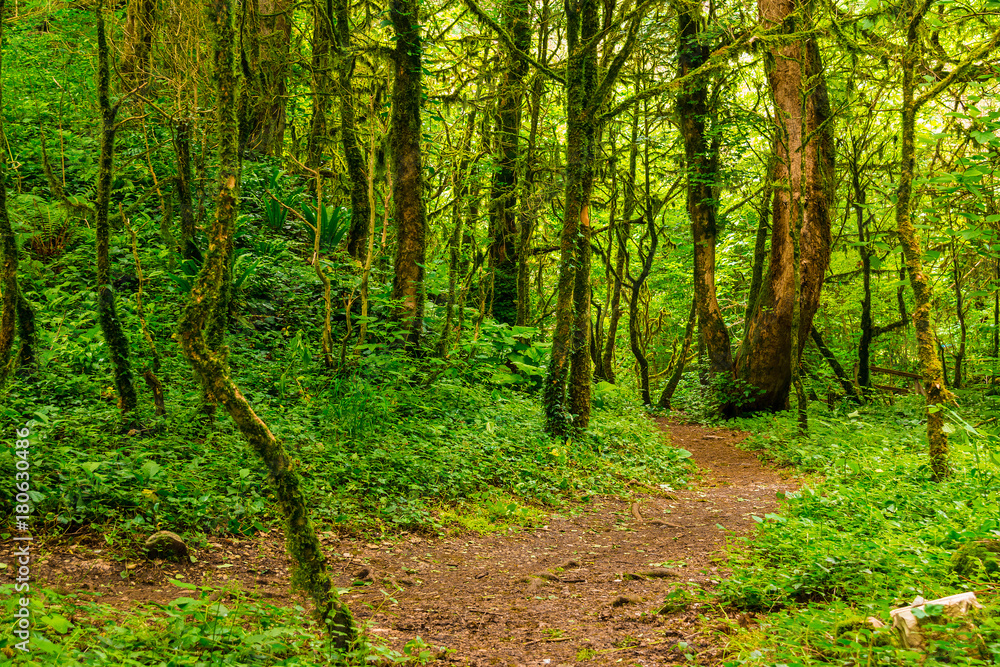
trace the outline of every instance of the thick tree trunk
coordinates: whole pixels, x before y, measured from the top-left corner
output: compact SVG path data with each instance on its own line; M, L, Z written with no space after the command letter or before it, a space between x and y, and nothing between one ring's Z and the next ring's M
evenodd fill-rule
M116 118L120 103L113 106L110 101L110 59L105 27L103 1L96 6L98 47L98 93L102 122L98 179L95 205L96 259L96 281L99 321L111 358L123 429L131 428L135 421L134 411L137 407L137 398L129 356L129 343L117 314L115 298L112 285L109 251L110 247L110 225L108 215L114 166L113 162L116 130Z
M307 513L298 475L293 471L291 459L266 425L255 413L230 376L225 354L212 346L206 338L207 329L217 317L217 309L228 308L228 285L232 280L229 255L238 209L239 172L237 102L238 75L235 44L234 0L223 0L215 5L213 20L216 30L215 60L218 95L219 171L216 215L212 224L207 255L179 324L178 338L184 353L210 393L220 401L250 445L267 467L269 482L286 520L286 538L288 550L298 564L292 582L311 596L317 617L328 633L340 659L354 644L357 634L350 612L338 598L326 569L323 551Z
M716 183L718 164L718 140L707 139L706 125L710 115L707 79L701 77L686 85L677 97L678 118L685 148L687 183L687 210L691 226L694 249L694 287L701 333L709 360L709 373L731 375L733 370L732 350L728 331L717 300L715 277L716 220L718 204L713 191ZM696 3L683 2L678 5L679 65L679 76L683 77L699 67L709 58L709 45L702 37L700 27L705 22Z
M581 46L598 33L597 0L581 0L567 4L567 24L568 52L566 98L567 120L567 154L564 216L560 247L561 257L557 287L556 319L551 356L543 397L546 412L548 433L565 437L571 429L585 429L589 420L590 367L589 346L590 324L590 199L593 177L594 142L596 131L593 115L587 112L597 81L596 48L581 53ZM572 378L567 396L567 384L572 369Z
M333 27L334 17L333 0L313 0L313 22L314 20L311 66L312 100L312 110L308 140L306 166L312 169L319 169L324 159L324 154L329 142L328 118L332 85L332 75Z
M245 83L242 89L240 102L241 152L250 152L281 158L286 122L287 80L291 31L290 6L287 0L251 0L242 4L243 18L241 22L240 51Z
M788 406L792 359L798 362L819 301L823 277L830 255L830 205L834 156L829 104L817 42L813 38L801 39L793 36L809 24L805 6L798 0L759 0L760 15L765 25L780 25L785 38L770 49L767 55L767 71L775 106L774 151L775 159L770 265L736 361L737 376L758 388L759 394L741 409L748 411L783 410ZM801 218L801 260L799 264L801 294L796 350L791 349L795 286L794 247L789 227Z
M498 168L493 177L490 206L490 229L489 266L492 272L493 290L492 312L497 321L512 324L517 322L518 277L519 256L517 200L521 153L519 140L524 81L528 68L527 62L511 53L498 91L497 162ZM502 10L505 28L519 51L527 53L531 42L531 30L529 22L529 3L525 0L508 0Z
M394 83L392 101L392 151L393 195L397 236L392 298L400 302L397 317L408 332L407 341L411 349L418 347L423 323L424 299L423 285L425 253L425 216L420 146L421 136L421 43L417 0L392 0L390 14L396 37L396 47L394 51Z

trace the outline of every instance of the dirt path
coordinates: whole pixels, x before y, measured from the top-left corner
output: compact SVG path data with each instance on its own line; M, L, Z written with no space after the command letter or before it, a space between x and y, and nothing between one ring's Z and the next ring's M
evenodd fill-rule
M635 503L600 497L573 516L554 515L546 527L517 535L425 539L417 536L380 544L333 538L324 540L338 585L345 588L360 580L345 597L358 618L370 624L370 630L398 648L418 635L429 645L451 648L443 659L460 665L561 666L587 660L587 664L667 665L686 662L685 653L697 654L699 664L719 664L722 622L705 623L699 617L703 611L676 592L671 600L679 603L673 612L657 614L673 590L709 587L724 574L718 556L728 533L745 531L753 525L752 517L776 510L776 492L794 489L794 484L779 473L762 466L755 456L732 446L746 434L659 421L675 446L689 450L704 474L690 489L637 498ZM182 566L141 561L132 565L129 580L121 580L121 562L105 561L99 549L83 545L53 546L38 575L50 585L101 591L103 601L163 601L184 593L166 584L167 576L179 576L190 582L219 585L231 579L277 602L287 597L287 563L280 540L219 540L196 552L199 563Z

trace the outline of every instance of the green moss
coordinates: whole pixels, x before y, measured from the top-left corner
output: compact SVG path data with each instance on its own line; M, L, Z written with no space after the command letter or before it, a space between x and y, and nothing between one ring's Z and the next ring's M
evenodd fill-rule
M965 543L951 556L951 570L960 575L974 578L983 574L991 579L1000 578L1000 540L978 540Z

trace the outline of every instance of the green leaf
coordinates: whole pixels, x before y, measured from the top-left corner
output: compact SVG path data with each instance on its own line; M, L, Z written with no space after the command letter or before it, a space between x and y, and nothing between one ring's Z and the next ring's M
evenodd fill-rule
M73 624L66 618L59 614L48 615L43 616L39 619L41 623L51 628L59 634L65 634Z

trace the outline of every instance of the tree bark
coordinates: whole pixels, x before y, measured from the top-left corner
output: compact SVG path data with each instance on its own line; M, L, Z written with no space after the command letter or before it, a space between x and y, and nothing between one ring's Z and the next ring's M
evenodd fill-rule
M680 128L685 147L687 186L687 210L691 226L694 251L694 290L697 304L699 325L708 357L710 374L732 375L733 363L729 334L717 300L715 277L715 254L717 230L717 201L714 193L718 167L718 140L708 140L706 131L710 113L708 98L708 83L705 77L698 77L689 83L677 95L677 108ZM684 0L678 3L679 77L685 77L708 60L709 46L702 34L701 27L705 21L700 12L700 5Z
M421 137L421 43L417 0L391 0L390 16L396 36L396 46L394 52L394 83L392 101L392 151L393 195L397 236L392 298L400 302L396 317L407 331L408 346L414 350L419 344L423 322L424 300L423 286L425 253L425 215L420 145Z
M680 352L666 386L662 391L657 404L661 409L671 410L672 397L682 377L689 354L698 317L696 300L692 298L692 303Z
M240 101L241 151L281 158L286 122L287 79L291 33L290 4L285 0L251 0L242 4L243 17L240 33L240 51L244 80Z
M967 329L961 281L961 275L958 257L957 245L953 237L951 241L953 260L954 291L956 299L956 313L960 328L960 342L958 350L953 355L955 365L953 387L960 390L963 386L963 361L966 353Z
M98 48L98 98L102 121L99 166L96 198L95 202L96 274L99 322L111 357L115 385L119 398L119 407L122 417L122 429L127 430L135 424L134 412L137 407L137 398L130 361L129 343L117 314L115 296L112 285L109 251L110 247L110 226L108 214L114 165L115 136L117 128L116 117L121 102L112 105L110 99L110 57L105 28L103 0L96 5Z
M489 267L492 273L493 289L492 312L498 322L513 324L517 322L518 272L519 258L517 198L521 156L520 143L521 114L524 80L528 70L528 62L508 52L506 66L498 92L497 112L498 118L496 138L498 168L493 177L490 199L490 228ZM502 10L505 29L511 37L513 47L527 53L531 42L531 30L529 20L529 2L525 0L507 0Z
M634 108L632 116L628 170L624 186L624 200L622 220L608 231L616 246L613 292L610 307L607 341L602 358L604 377L611 383L615 384L615 375L613 365L615 345L618 327L622 312L621 305L621 296L623 285L623 278L628 258L627 238L630 233L629 224L635 209L635 182L638 148L638 110ZM612 246L609 242L609 254Z
M567 120L567 153L564 215L560 246L561 254L557 287L556 322L544 396L548 433L565 437L571 428L585 428L589 419L590 362L589 353L590 201L593 178L594 139L596 135L594 117L586 111L597 85L597 68L596 49L582 51L581 45L598 33L597 0L580 0L567 3L567 28L568 50L566 98ZM572 371L568 398L566 387Z
M900 142L900 175L896 193L895 217L915 302L913 317L917 340L918 354L926 395L927 430L932 477L939 482L950 475L950 468L947 436L943 429L944 422L941 404L952 398L945 386L942 363L937 354L937 341L931 323L932 295L931 285L922 263L922 248L911 218L912 189L915 161L915 134L916 114L920 104L915 96L915 69L921 53L918 31L923 16L931 4L929 0L918 9L913 0L904 3L904 16L907 20L907 45L902 58L902 100Z
M181 239L181 254L186 260L200 259L201 255L196 243L196 222L193 204L192 179L191 142L191 120L186 118L178 121L174 135L174 143L177 160L177 174L176 185L179 204Z
M760 15L765 26L780 26L785 39L770 48L766 55L768 77L775 106L773 150L775 157L771 247L769 268L736 361L736 376L758 388L758 396L741 407L745 412L787 410L793 357L798 364L819 300L823 278L830 256L830 207L834 157L830 108L816 39L796 36L810 24L806 6L799 0L759 0ZM797 231L801 240L801 260L798 265L801 293L796 349L792 350L795 283L794 248L790 226L800 219L802 227Z
M127 4L126 19L122 44L123 55L120 67L121 75L130 87L139 87L148 84L150 72L150 58L152 47L152 40L156 30L156 0L129 0Z
M228 292L232 279L229 256L239 203L239 173L237 101L238 77L235 42L234 0L222 0L212 5L216 39L215 50L219 144L219 170L216 214L212 224L207 254L179 324L178 338L185 355L211 394L219 400L267 468L269 482L286 520L286 538L288 550L298 564L292 583L307 592L314 604L316 616L327 632L340 659L356 641L357 633L350 612L338 598L326 569L323 551L307 513L298 475L293 471L291 459L263 421L258 417L231 378L224 351L214 348L207 339L208 329L217 317L217 309L228 308Z
M312 169L319 169L324 159L324 154L329 142L328 118L332 75L333 27L334 17L333 0L313 0L313 36L311 64L312 108L308 141L306 166Z
M340 103L341 136L350 187L351 209L351 221L348 233L348 254L363 264L366 262L368 227L370 215L367 189L368 179L362 154L355 112L356 99L351 79L356 59L351 50L350 0L336 0L337 70Z

